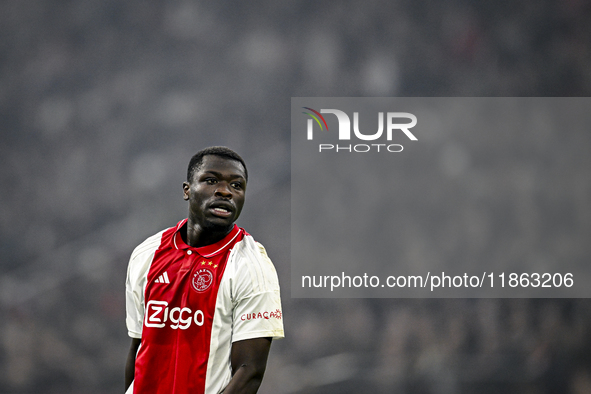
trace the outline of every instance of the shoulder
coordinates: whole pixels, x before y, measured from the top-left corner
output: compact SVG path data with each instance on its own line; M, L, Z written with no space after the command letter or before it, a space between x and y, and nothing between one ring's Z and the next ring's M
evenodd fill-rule
M142 277L149 268L155 253L162 243L163 234L170 229L165 229L149 237L137 246L133 251L130 258L128 268L128 278L138 277Z
M186 219L182 219L176 226L166 228L151 236L146 239L136 247L133 251L131 256L130 261L131 262L138 259L141 259L147 255L153 254L162 244L172 240L174 236L176 231L186 222Z
M252 287L252 291L259 292L263 292L273 290L278 290L279 287L276 270L263 245L258 242L250 235L246 234L243 239L236 244L233 251L232 262L237 278L243 284L249 283Z
M262 244L254 240L253 236L246 234L242 240L235 245L235 258L244 264L259 265L274 269L273 264L267 254L266 250Z
M155 251L160 245L162 241L162 234L169 229L165 229L149 237L137 246L133 251L131 255L130 261L133 261L144 256L148 254L154 253Z

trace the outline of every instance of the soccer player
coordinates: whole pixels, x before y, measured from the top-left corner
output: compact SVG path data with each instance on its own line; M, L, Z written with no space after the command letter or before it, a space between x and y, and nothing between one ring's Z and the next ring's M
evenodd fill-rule
M184 198L188 203L188 218L148 238L133 251L129 263L126 284L127 329L132 341L125 370L126 393L152 394L199 393L256 393L262 380L272 339L284 337L282 315L277 274L263 247L235 223L243 207L248 176L245 163L238 154L226 147L209 147L191 157L183 188Z

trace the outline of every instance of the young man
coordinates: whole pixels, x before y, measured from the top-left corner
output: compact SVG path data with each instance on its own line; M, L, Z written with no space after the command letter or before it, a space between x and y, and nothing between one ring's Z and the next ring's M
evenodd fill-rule
M125 370L126 393L152 394L197 393L256 393L262 380L272 339L283 337L282 315L277 274L263 247L241 228L234 224L243 206L248 175L245 163L237 153L225 147L211 147L198 152L189 163L187 181L183 183L184 198L189 204L188 218L146 240L133 251L129 264L126 284L127 326L132 342Z

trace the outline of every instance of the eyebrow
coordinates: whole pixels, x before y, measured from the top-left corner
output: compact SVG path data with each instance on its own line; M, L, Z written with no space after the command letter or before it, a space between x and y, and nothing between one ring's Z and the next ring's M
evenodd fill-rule
M216 171L211 170L207 170L202 173L204 174L208 173L216 176L222 178L223 176L223 174ZM245 180L247 179L242 175L238 174L229 174L229 177L234 178L241 178Z

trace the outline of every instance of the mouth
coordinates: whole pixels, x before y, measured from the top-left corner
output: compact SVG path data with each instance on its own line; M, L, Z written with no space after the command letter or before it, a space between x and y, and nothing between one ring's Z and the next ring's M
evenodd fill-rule
M210 209L210 210L214 216L216 216L224 218L230 217L233 213L234 212L234 208L231 203L227 202L220 202L222 201L211 204Z

